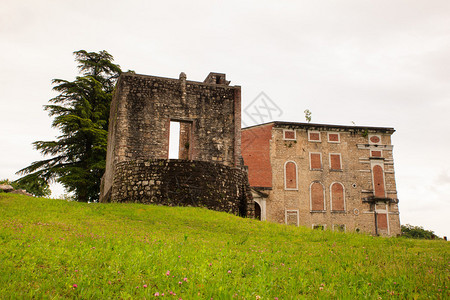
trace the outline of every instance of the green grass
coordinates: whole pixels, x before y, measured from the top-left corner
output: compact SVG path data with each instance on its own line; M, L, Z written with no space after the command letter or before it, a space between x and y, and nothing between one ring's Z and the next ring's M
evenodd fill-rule
M421 299L425 298L440 299L449 298L449 276L450 245L443 241L414 240L399 238L378 238L357 234L346 234L292 227L247 219L199 208L157 206L133 204L89 204L5 194L0 194L0 298L72 298L95 299L126 298L153 299L158 292L160 298L180 299L264 299L337 298L341 299L356 298L379 299L394 298Z

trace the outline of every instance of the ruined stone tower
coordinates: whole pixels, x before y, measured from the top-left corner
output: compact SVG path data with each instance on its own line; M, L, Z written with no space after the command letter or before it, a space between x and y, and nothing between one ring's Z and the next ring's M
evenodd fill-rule
M230 86L224 73L210 73L204 82L187 81L185 73L181 73L179 79L174 79L128 73L124 73L119 77L111 105L106 168L102 181L100 202L129 202L152 203L167 205L183 205L204 206L212 209L246 215L249 194L247 177L241 166L240 142L241 104L241 86ZM169 159L170 122L179 122L179 159Z

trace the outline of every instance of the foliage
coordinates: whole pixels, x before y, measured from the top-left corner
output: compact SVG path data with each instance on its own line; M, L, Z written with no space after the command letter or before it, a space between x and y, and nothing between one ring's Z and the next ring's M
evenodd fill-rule
M308 109L307 108L304 112L305 114L305 118L308 123L310 123L312 119L311 114L312 114L310 110Z
M11 181L7 179L3 180L0 180L0 184L7 184L12 186L15 190L21 189L25 190L29 193L33 194L34 196L41 197L49 196L51 195L51 191L48 182L39 177L35 177L31 176L25 179L28 179L26 180L21 180Z
M189 207L170 207L136 204L107 204L71 202L2 194L0 198L0 259L2 266L0 277L0 294L9 298L134 299L155 299L155 294L168 299L302 299L384 299L394 297L402 299L447 299L449 294L448 286L450 245L442 240L436 241L373 237L360 234L341 233L275 224L240 218L229 214Z
M425 230L423 227L419 226L415 226L408 224L404 225L401 225L401 228L402 236L410 238L421 239L434 239L439 238L439 237L435 235L433 231L429 230Z
M104 172L106 156L107 136L110 104L114 85L121 72L120 67L112 62L113 58L107 51L101 51L97 53L82 50L74 52L80 74L74 81L58 79L53 79L53 89L60 94L48 102L53 103L44 107L53 118L52 126L60 130L62 134L54 141L40 141L34 142L34 147L44 155L52 156L52 158L34 162L29 166L19 171L18 174L29 174L19 180L19 182L26 182L39 180L47 182L54 180L61 183L69 192L73 192L78 201L94 201L98 199L101 177Z

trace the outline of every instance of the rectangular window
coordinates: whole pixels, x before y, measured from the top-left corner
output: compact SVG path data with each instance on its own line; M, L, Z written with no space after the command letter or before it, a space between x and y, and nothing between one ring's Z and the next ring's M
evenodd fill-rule
M319 131L308 131L308 141L313 142L321 142L321 138L320 133Z
M333 143L340 143L340 135L339 133L329 132L328 133L328 142Z
M286 210L285 213L285 221L287 225L293 225L298 226L299 224L299 219L298 210Z
M296 131L294 130L285 130L287 129L283 130L283 139L286 140L296 140Z
M343 224L334 224L333 227L333 231L341 232L345 232L346 231L345 229L345 225Z
M310 169L313 170L321 170L322 168L322 160L321 153L310 153Z
M386 213L377 213L377 225L378 229L385 230L389 229L388 228L387 215Z
M321 224L313 224L312 227L314 230L325 230L325 225Z
M371 155L369 156L374 157L382 157L382 151L380 150L371 150Z
M330 154L330 169L333 170L342 170L341 155L339 154L333 153L335 154Z

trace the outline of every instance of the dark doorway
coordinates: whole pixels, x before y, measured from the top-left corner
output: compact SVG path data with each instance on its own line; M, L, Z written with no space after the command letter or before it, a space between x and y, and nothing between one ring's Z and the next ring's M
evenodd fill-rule
M255 202L255 219L261 220L261 208L259 204L255 201L254 204Z

